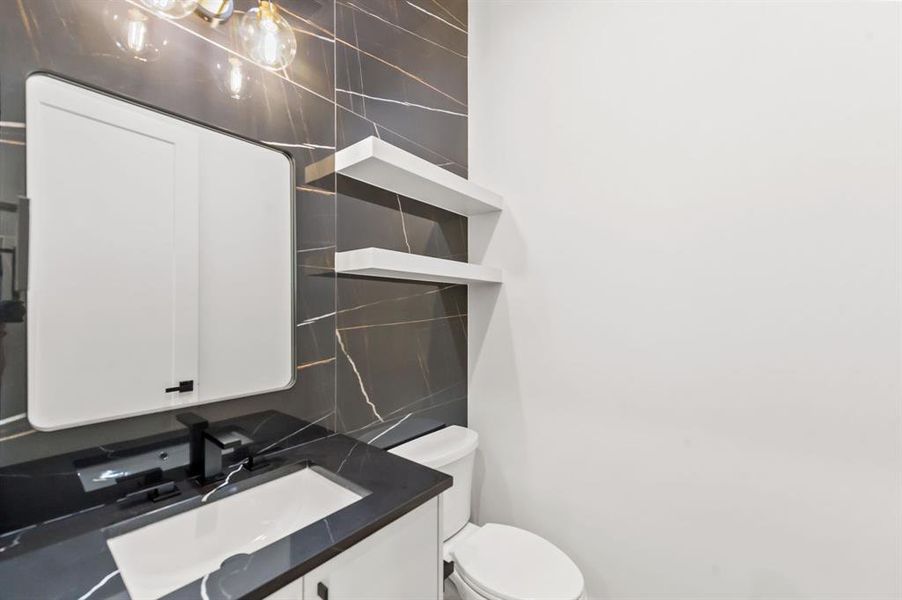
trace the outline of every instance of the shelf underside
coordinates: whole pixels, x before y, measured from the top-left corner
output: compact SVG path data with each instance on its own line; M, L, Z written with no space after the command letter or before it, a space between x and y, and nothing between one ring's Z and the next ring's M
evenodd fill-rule
M501 271L491 267L376 248L366 248L357 250L336 253L335 258L336 272L352 275L386 278L461 284L497 284L502 282Z

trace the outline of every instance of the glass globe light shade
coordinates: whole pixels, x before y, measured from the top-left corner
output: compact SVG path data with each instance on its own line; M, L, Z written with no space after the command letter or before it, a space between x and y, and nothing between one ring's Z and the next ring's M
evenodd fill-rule
M261 1L258 6L247 11L241 20L239 31L244 49L249 58L264 67L273 70L284 68L293 60L297 50L297 42L293 31L288 22L280 15L276 6L273 2Z
M218 87L229 97L236 100L246 99L252 95L255 85L255 78L254 73L258 68L236 57L232 56L224 60L216 63L214 68Z
M107 6L104 12L104 21L107 31L118 49L134 58L143 62L150 62L155 60L160 56L159 48L153 42L153 31L150 18L141 10L134 8L128 8L116 9L112 4Z
M160 15L168 18L179 19L191 14L197 6L199 0L141 0L143 4Z

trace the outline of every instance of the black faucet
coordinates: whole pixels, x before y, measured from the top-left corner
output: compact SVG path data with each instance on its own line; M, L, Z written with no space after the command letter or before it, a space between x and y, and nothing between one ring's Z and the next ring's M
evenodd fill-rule
M177 415L177 420L187 427L189 431L189 474L201 476L203 482L213 481L221 477L223 473L223 459L225 450L238 448L242 443L242 438L232 431L213 431L209 429L209 421L191 412Z

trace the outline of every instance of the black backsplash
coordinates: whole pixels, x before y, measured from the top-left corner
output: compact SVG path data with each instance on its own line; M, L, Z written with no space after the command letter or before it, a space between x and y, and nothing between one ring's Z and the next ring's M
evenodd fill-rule
M459 174L467 175L467 65L466 2L372 0L367 2L336 0L336 73L337 135L341 147L375 135ZM452 423L466 424L467 380L467 291L465 286L341 277L337 283L337 426L341 431L383 433L383 424L397 422L414 414ZM338 205L337 247L339 251L371 246L458 260L467 261L467 219L344 177L337 178Z
M173 22L151 15L152 41L160 51L153 61L140 61L118 50L109 32L109 13L142 7L140 0L3 0L0 13L0 201L13 201L25 191L24 81L30 71L47 70L292 152L297 165L297 383L291 390L195 407L194 411L213 421L269 411L277 420L281 414L366 438L370 429L420 415L451 423L466 424L467 364L466 337L467 287L334 276L334 251L374 246L459 260L467 260L466 219L342 177L304 184L303 167L372 134L466 177L467 169L467 0L280 0L276 2L297 33L298 55L287 71L274 73L251 66L251 96L235 101L222 91L220 66L239 48L231 21L214 28L195 15ZM0 323L0 467L181 429L170 412L53 432L35 432L20 415L26 412L24 323ZM15 222L0 212L0 248L15 248ZM254 0L235 0L238 13L255 5Z

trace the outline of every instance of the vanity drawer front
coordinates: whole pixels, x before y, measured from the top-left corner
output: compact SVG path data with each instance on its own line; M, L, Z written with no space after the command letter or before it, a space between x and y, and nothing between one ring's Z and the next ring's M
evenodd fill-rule
M437 497L417 508L304 576L303 581L304 600L426 600L439 597L440 583L440 515Z
M268 596L263 600L303 600L304 596L304 578L299 578Z

